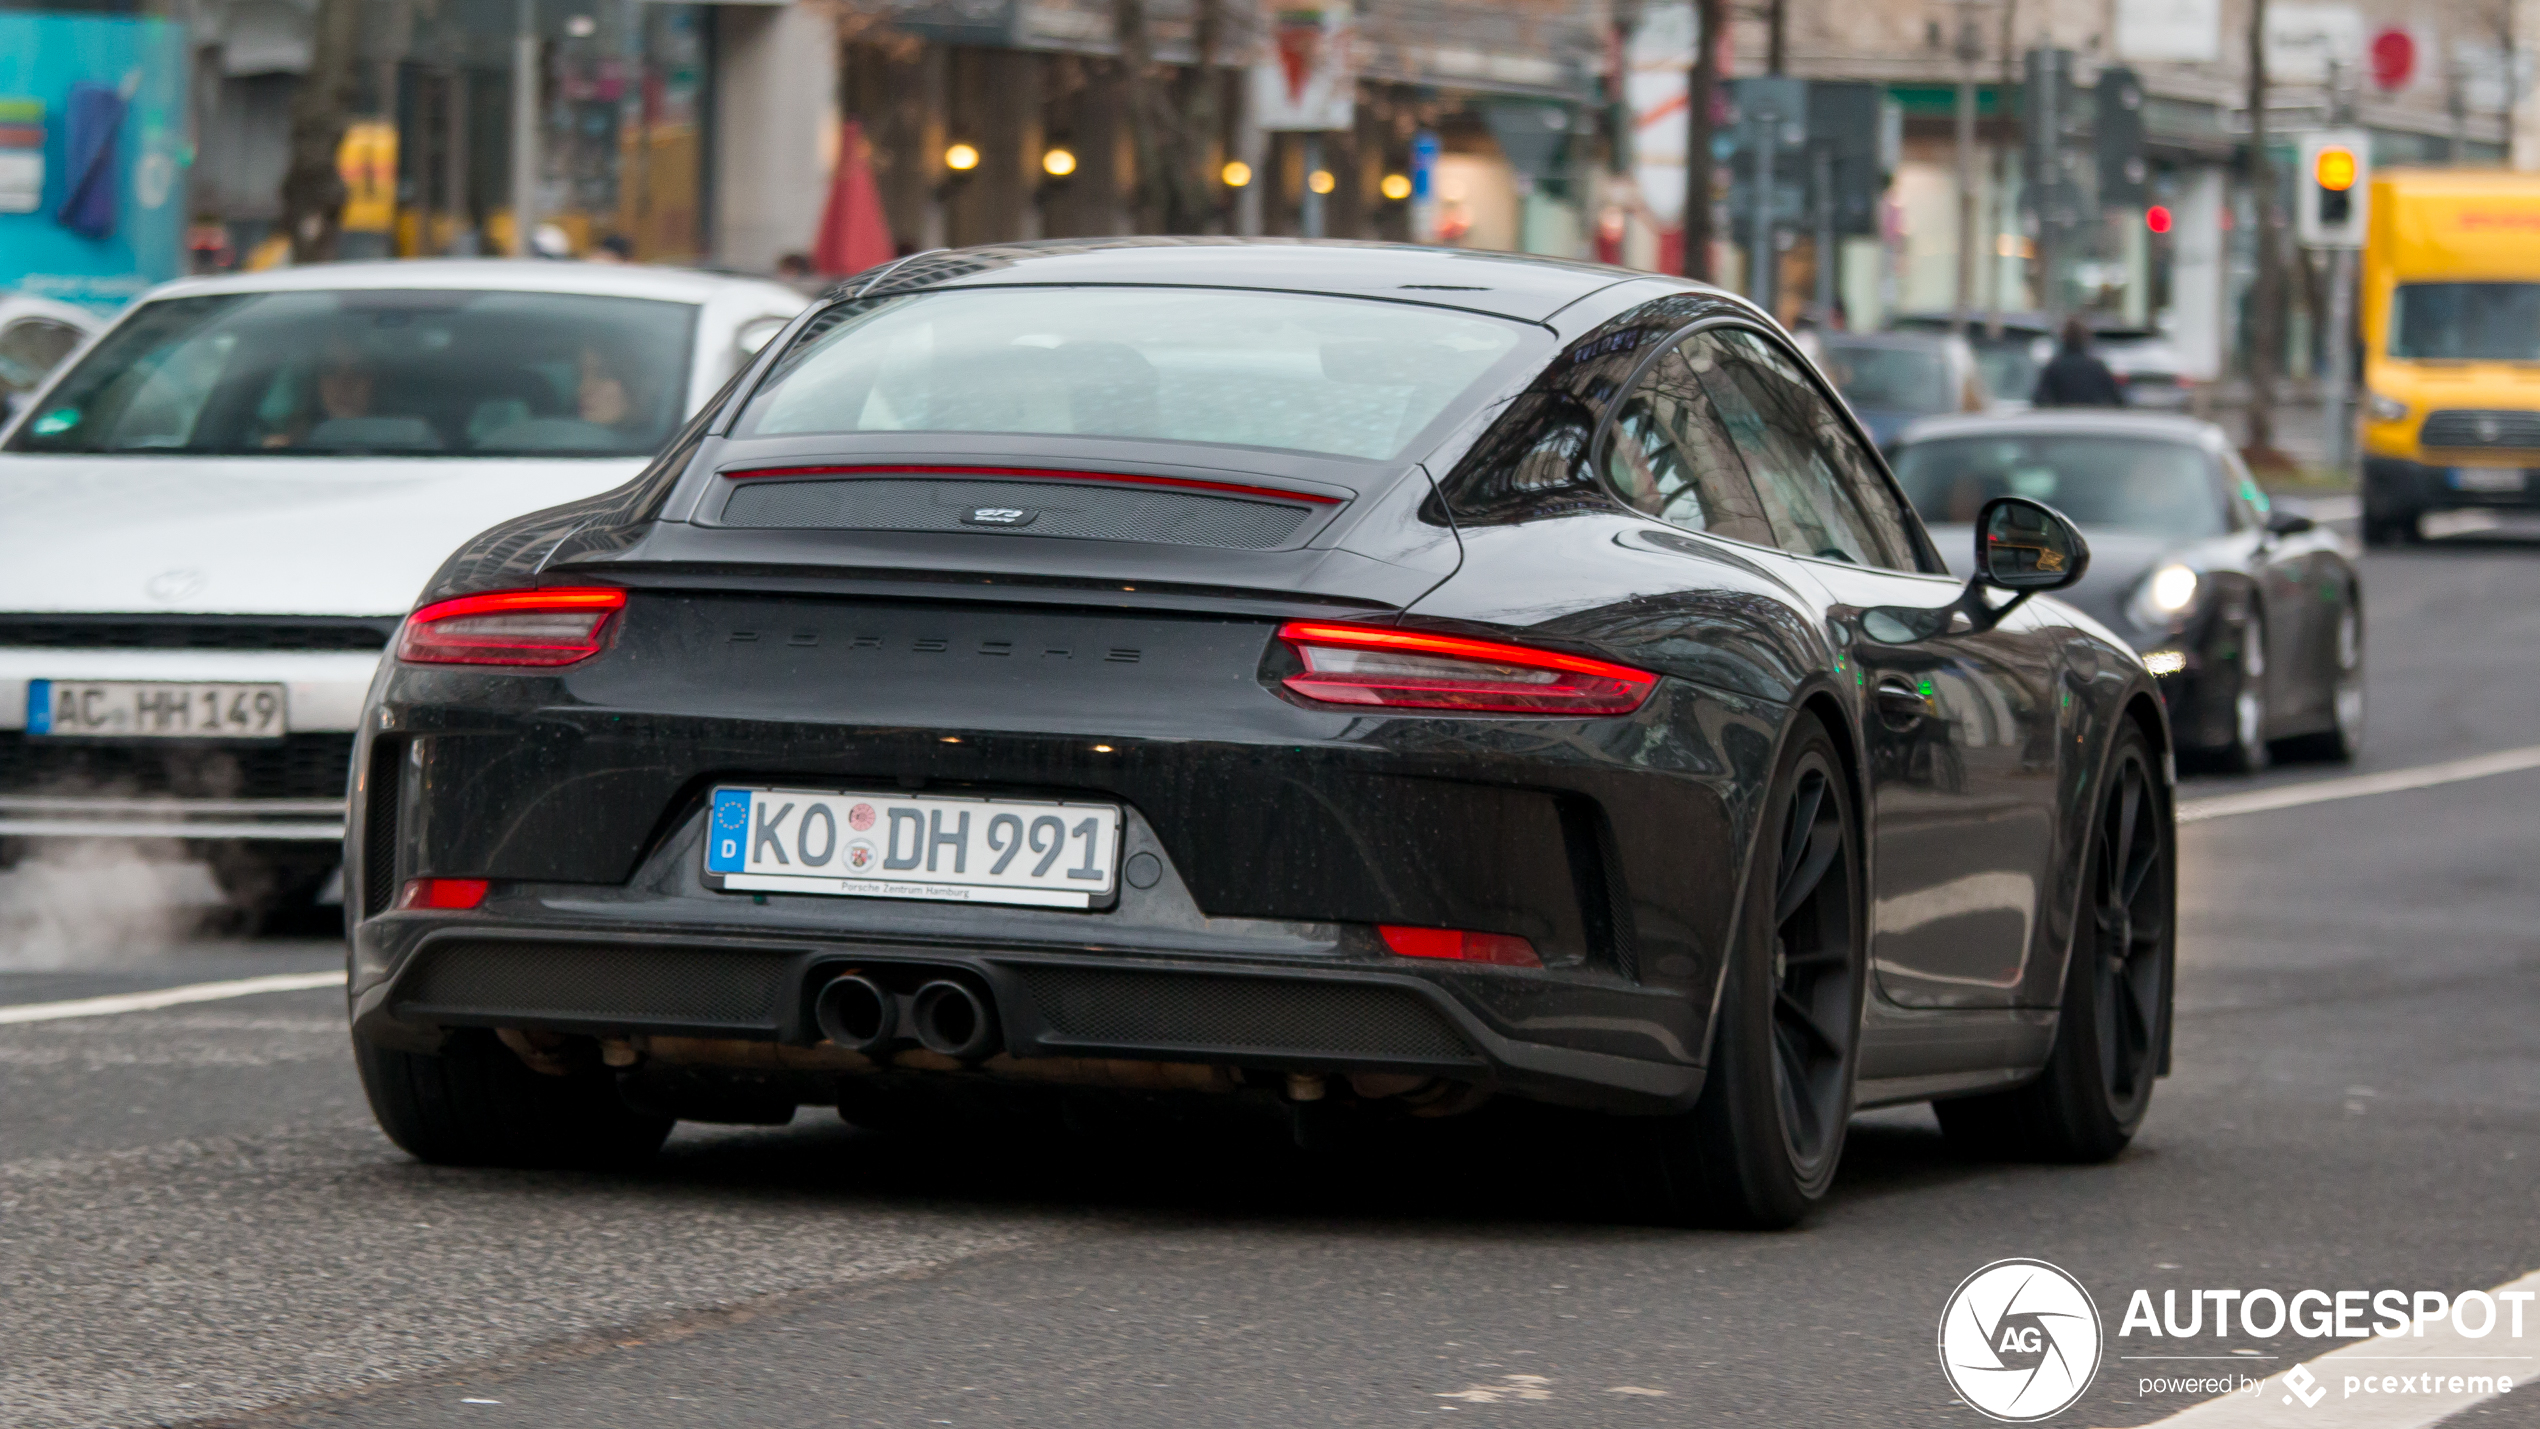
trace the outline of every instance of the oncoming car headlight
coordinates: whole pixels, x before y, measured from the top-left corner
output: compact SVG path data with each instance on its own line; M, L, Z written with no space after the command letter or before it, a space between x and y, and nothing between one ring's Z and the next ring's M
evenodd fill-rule
M2193 606L2200 592L2201 582L2196 572L2185 565L2169 564L2159 568L2140 586L2133 602L2131 612L2138 624L2151 628L2163 627Z
M2404 420L2409 412L2408 403L2374 392L2367 391L2365 395L2365 406L2371 419L2378 422L2394 422Z

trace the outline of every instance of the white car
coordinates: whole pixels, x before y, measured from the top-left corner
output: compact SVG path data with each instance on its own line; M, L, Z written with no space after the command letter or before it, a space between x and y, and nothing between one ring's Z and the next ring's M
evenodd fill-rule
M200 853L235 904L261 915L317 900L338 864L354 728L379 655L432 572L467 538L511 517L621 485L806 302L795 290L769 282L658 268L545 262L433 261L330 265L173 283L149 293L23 403L0 441L0 805L0 842L47 838L177 840Z

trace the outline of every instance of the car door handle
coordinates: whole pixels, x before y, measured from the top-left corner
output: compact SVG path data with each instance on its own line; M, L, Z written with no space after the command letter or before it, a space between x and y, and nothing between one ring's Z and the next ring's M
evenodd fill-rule
M1882 680L1876 689L1875 698L1881 716L1892 723L1903 724L1919 720L1931 714L1930 702L1917 687L1895 680Z

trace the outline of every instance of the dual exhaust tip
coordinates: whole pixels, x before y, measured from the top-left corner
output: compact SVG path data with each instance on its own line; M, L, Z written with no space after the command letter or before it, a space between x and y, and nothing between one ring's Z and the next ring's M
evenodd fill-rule
M913 1039L926 1050L965 1062L987 1056L1000 1042L993 1004L965 983L949 978L932 978L907 995L894 992L865 975L851 973L834 978L820 989L813 1008L822 1036L842 1048L870 1056L896 1042Z

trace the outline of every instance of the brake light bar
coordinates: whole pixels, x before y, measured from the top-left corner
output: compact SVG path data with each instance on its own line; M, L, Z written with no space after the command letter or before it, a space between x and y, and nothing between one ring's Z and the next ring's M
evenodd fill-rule
M1291 620L1277 632L1305 667L1281 680L1285 688L1306 699L1329 704L1467 712L1584 716L1623 715L1638 709L1654 690L1658 677L1648 672L1585 657L1490 641L1385 628Z
M1524 936L1396 925L1379 925L1379 932L1388 949L1399 956L1460 961L1493 965L1541 968L1542 961L1530 942Z
M1344 498L1314 492L1192 478L1063 469L888 464L870 465L805 465L742 468L722 471L719 475L732 480L780 477L834 476L890 476L905 475L1070 480L1215 492L1252 498L1293 501L1319 505L1339 505Z
M399 637L398 658L409 662L531 667L553 667L573 664L599 652L608 622L625 605L626 591L616 588L553 588L468 595L423 606L408 617Z

